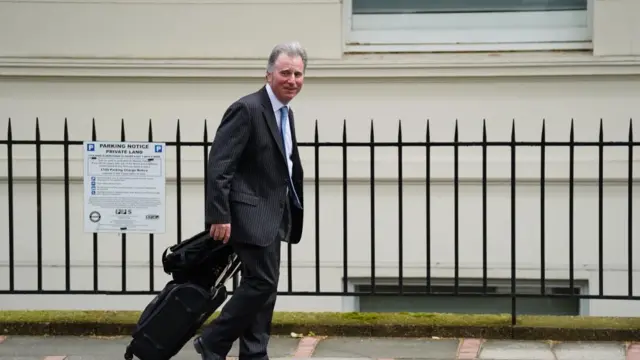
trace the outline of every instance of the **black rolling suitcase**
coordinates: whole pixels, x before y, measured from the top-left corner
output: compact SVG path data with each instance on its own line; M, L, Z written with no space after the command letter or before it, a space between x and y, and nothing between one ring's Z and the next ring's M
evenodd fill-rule
M177 354L211 315L217 310L227 297L225 282L235 275L239 268L240 262L230 246L211 239L207 230L189 239L170 247L163 253L162 260L164 271L173 278L157 296L144 309L132 334L132 340L126 349L124 359L131 360L135 357L141 360L168 360Z

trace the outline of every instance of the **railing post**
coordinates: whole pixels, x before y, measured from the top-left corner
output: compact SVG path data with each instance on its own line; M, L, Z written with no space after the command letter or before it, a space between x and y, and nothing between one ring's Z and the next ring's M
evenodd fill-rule
M569 155L570 159L569 170L569 243L569 283L570 293L573 294L574 288L574 192L575 162L575 154L574 131L574 123L572 118L570 128Z
M315 206L315 273L316 291L318 294L321 290L320 282L320 201L319 186L320 180L319 163L319 136L318 121L316 118L314 129L314 169L315 173L314 180Z
M425 194L426 220L425 218L426 234L426 292L431 294L431 152L430 129L430 122L428 119L426 124L425 149L426 166L425 173L425 185L426 189Z
M371 288L370 290L371 294L376 294L376 271L375 267L376 263L376 247L375 224L376 215L375 192L375 151L374 128L373 120L371 120L370 127L370 139L369 143L370 155L370 247L371 245L370 254L370 258L371 262L370 267L371 279L370 284Z
M41 164L41 141L39 125L39 119L36 117L35 136L36 158L36 215L37 257L37 287L38 291L43 291L43 283L42 272L43 268L42 257L42 187Z
M67 291L71 291L71 281L70 277L71 273L70 258L70 200L69 173L69 138L67 117L65 118L64 125L63 143L64 151L63 161L64 171L64 200L65 204L64 211L65 245L65 287Z
M176 129L176 217L177 215L176 222L177 231L176 238L176 242L181 244L182 238L182 230L181 211L182 207L181 176L181 138L180 121L178 118Z
M483 268L482 272L483 286L483 293L487 295L488 277L488 255L487 250L488 234L487 217L488 219L487 208L487 139L486 120L483 118L482 143L482 249L482 260Z
M8 200L8 231L9 253L9 289L12 293L15 289L15 259L14 236L14 205L13 176L13 144L11 120L9 117L7 131L7 170L8 178L7 182Z
M604 231L604 200L603 192L604 174L604 166L603 162L604 144L603 123L601 118L599 130L598 153L598 272L599 294L601 297L604 293Z
M206 212L207 203L208 185L208 146L209 148L208 141L208 132L207 121L205 118L204 122L203 137L203 177L204 179L203 184L204 190L203 188L204 195L203 199L204 203L203 211ZM204 225L204 230L208 230L206 222Z
M93 258L93 288L94 292L98 292L99 287L98 266L98 261L99 257L98 254L99 250L98 241L98 233L93 232L92 236ZM94 117L92 120L92 133L91 137L92 141L97 141L97 133L95 119Z
M516 147L515 124L515 119L512 123L511 142L511 174L510 178L511 198L510 196L511 204L511 299L512 303L511 314L511 324L515 326L516 324Z
M455 122L453 147L454 153L454 177L453 181L454 193L454 259L454 295L458 295L459 291L459 138L458 121L457 118Z
M541 134L540 155L540 221L540 271L541 275L540 282L542 296L546 293L546 284L545 277L546 273L545 269L546 265L546 255L545 242L546 238L545 217L545 191L546 177L545 173L546 167L546 156L545 152L546 134L545 121L543 118Z
M343 292L345 295L348 291L348 214L347 216L348 210L347 181L348 176L347 171L347 152L348 148L347 141L346 118L343 123L342 146L342 174L343 196Z
M632 120L631 118L629 123L628 154L628 174L627 178L628 196L628 238L628 295L629 297L633 296L633 221L634 223L633 216L633 163L634 159L633 154L633 150L634 146L633 141L633 133Z
M154 272L154 257L155 259L154 252L155 254L154 247L154 233L150 233L149 236L149 290L153 292L155 288L154 281L155 283ZM149 119L148 128L148 141L153 143L153 132L152 119Z
M398 123L397 145L398 149L398 200L398 279L399 293L402 294L404 293L403 248L403 213L403 145L401 119Z
M126 263L127 255L127 234L122 232L121 237L121 264L122 262L121 272L122 280L121 278L122 288L122 292L126 292L127 288L127 267ZM120 140L124 142L126 139L125 134L125 130L124 119L121 119L121 138Z

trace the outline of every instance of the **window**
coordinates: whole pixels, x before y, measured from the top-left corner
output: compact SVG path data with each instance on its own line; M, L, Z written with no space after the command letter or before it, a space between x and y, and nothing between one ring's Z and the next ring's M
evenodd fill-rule
M347 52L406 51L500 51L535 50L591 49L591 27L590 12L592 0L370 0L344 0L347 19Z
M485 291L482 285L482 279L461 278L459 282L458 295L418 296L369 295L357 297L351 311L370 312L419 312L504 314L511 312L511 297L483 297L464 295L472 293L481 293ZM588 300L584 299L564 297L519 297L516 302L516 312L520 315L588 315ZM545 294L577 294L588 293L588 282L580 279L574 279L574 289L570 288L568 280L553 280L545 281ZM540 279L516 279L516 294L541 294ZM486 293L491 294L511 294L511 283L509 279L488 279ZM388 278L376 278L376 292L380 294L385 293L399 293L398 279ZM441 278L434 278L432 282L431 292L454 294L453 279ZM426 279L410 278L405 278L403 288L405 292L424 292ZM352 278L348 281L356 292L369 292L371 288L369 278Z

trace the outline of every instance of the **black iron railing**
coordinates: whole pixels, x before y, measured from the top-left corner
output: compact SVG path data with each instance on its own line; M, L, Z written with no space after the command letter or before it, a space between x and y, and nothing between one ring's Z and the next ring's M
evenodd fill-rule
M543 121L540 141L516 141L515 123L512 127L510 139L506 141L487 141L487 127L483 126L482 141L459 141L457 121L452 141L432 141L428 122L424 141L414 142L403 141L402 128L399 127L396 141L383 142L375 140L373 122L370 131L370 141L352 142L347 140L346 122L343 129L342 141L320 142L317 121L313 141L299 143L300 147L313 148L314 156L313 192L304 197L314 197L315 215L314 227L305 228L306 237L315 237L315 280L315 291L295 291L292 286L294 269L291 261L287 261L286 275L288 290L280 293L286 295L356 296L463 296L491 296L511 298L513 315L516 308L516 299L526 297L566 297L588 299L640 300L633 290L633 250L634 246L633 217L633 150L639 143L634 141L631 121L627 140L605 141L601 121L598 141L575 141L573 121L570 129L568 141L547 141ZM35 140L14 139L10 120L5 138L0 141L0 147L6 147L6 171L8 222L8 248L0 250L8 253L8 288L0 289L0 294L144 294L158 293L154 286L154 272L158 259L154 257L156 242L153 234L148 234L149 252L149 289L141 291L127 289L127 234L121 235L122 262L121 273L122 289L117 291L102 291L99 285L98 234L93 233L93 290L73 290L71 279L70 226L69 149L82 146L84 140L71 140L66 120L62 140L47 140L42 138L38 121L35 128ZM598 149L598 206L598 294L578 294L573 291L575 287L574 190L574 173L575 149L588 147ZM516 235L517 150L524 147L539 149L540 161L539 175L540 197L540 243L539 282L541 291L535 294L518 292L516 253L518 242ZM545 210L546 150L552 147L569 148L568 200L568 287L570 291L552 294L545 292L546 276L545 254L546 238ZM606 295L604 289L605 284L603 252L605 247L604 224L604 148L626 148L628 155L626 161L628 167L626 183L628 200L624 215L627 220L627 258L619 262L626 267L627 295ZM460 251L459 212L461 204L459 190L459 149L463 147L479 147L482 151L482 213L477 215L482 217L482 272L477 274L482 282L482 291L460 292ZM496 147L508 148L510 152L510 249L504 251L510 262L510 292L498 294L487 292L489 278L487 205L490 200L487 195L487 149ZM342 291L324 291L320 285L320 280L323 275L320 254L322 224L320 220L320 148L339 147L342 151L342 231L343 251ZM349 220L347 206L349 199L348 158L346 150L357 147L370 149L370 250L370 280L366 291L350 291L348 287L349 269L347 245ZM63 147L64 184L65 290L46 290L43 281L43 237L42 220L50 215L42 212L42 149L44 145ZM432 149L441 147L453 148L453 168L452 181L454 201L454 231L453 235L454 263L453 290L449 292L434 291L432 272L434 262L439 260L432 257L431 207ZM376 236L375 178L376 148L397 148L397 174L398 212L397 245L398 251L397 290L377 290L375 247L379 240ZM405 289L403 255L407 250L403 241L406 235L403 228L403 151L406 147L424 149L426 213L425 224L426 255L423 283L419 291ZM35 146L36 211L33 224L36 228L37 289L32 290L17 289L15 279L15 252L16 232L14 178L14 150L20 146ZM188 147L202 148L203 157L203 187L206 182L206 162L210 145L209 132L205 121L202 141L183 141L178 120L175 139L166 143L168 147L174 147L176 152L176 242L181 241L185 235L180 221L183 216L181 175L181 150ZM148 121L148 139L136 139L154 141L152 121ZM120 125L120 141L126 141L124 119ZM99 141L94 120L91 141ZM291 260L291 244L287 250Z

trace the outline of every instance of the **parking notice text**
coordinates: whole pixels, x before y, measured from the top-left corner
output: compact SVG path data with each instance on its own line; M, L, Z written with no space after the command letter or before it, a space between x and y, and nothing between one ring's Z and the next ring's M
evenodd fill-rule
M165 233L165 159L166 147L165 143L143 142L111 142L85 141L84 145L84 231L92 233Z

